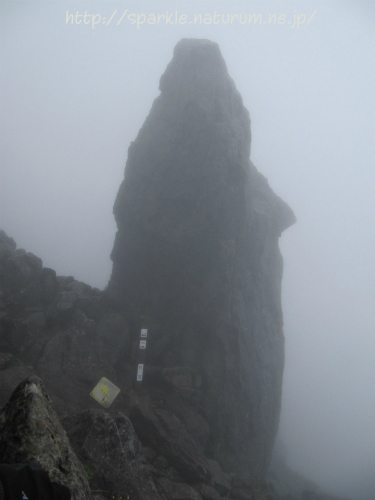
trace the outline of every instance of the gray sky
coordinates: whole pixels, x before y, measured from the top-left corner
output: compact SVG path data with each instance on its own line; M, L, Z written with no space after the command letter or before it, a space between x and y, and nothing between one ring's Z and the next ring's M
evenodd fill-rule
M250 112L252 123L252 159L274 189L295 211L298 221L279 241L284 258L283 300L286 344L286 363L280 433L288 448L290 465L332 492L363 500L375 499L375 267L374 263L375 245L375 137L375 2L338 2L306 1L291 2L155 1L11 1L1 3L1 176L0 225L20 246L42 258L44 265L103 289L111 271L110 255L116 229L112 213L114 199L123 176L129 142L134 140L158 92L159 79L171 58L174 46L183 37L206 38L218 42L230 73ZM223 25L221 14L241 15L262 14L262 22L241 24L234 16L232 24ZM152 15L176 12L186 24L149 24ZM66 14L87 13L87 24L66 22ZM145 24L131 24L128 14L145 15ZM202 14L202 24L194 23L194 14ZM127 8L126 16L117 24Z

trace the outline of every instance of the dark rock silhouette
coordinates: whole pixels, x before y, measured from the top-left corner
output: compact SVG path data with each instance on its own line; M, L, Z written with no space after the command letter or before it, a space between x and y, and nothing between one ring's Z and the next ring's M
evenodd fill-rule
M191 370L202 380L196 387L192 382L184 397L209 424L210 434L205 453L228 470L238 471L248 479L264 474L269 463L279 420L284 353L280 291L282 272L282 260L278 247L278 236L295 221L294 213L270 188L267 182L250 161L250 119L216 44L207 40L184 40L177 44L173 58L160 80L161 91L135 141L129 148L124 180L119 190L114 208L118 230L112 254L113 268L109 288L123 294L133 319L145 314L155 323L147 355L150 365L167 368Z

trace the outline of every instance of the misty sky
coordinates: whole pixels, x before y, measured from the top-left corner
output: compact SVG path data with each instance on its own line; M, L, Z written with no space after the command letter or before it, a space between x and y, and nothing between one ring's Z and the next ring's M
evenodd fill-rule
M45 266L103 289L111 272L110 256L116 229L111 209L123 175L128 150L158 93L159 79L171 58L174 46L182 38L205 38L218 42L230 73L250 113L252 124L252 160L278 194L293 208L298 222L281 236L280 245L284 258L283 302L286 345L286 361L280 434L288 449L289 464L331 492L362 500L375 499L375 193L375 2L342 2L302 1L295 2L151 1L9 1L1 3L1 167L0 227L16 240L18 246L41 257ZM177 11L178 18L186 14L186 24L141 23L142 19ZM241 24L235 15L261 14L262 21ZM88 15L78 24L70 21L76 13ZM127 16L133 13L139 18L138 28ZM195 14L202 14L202 24L192 22ZM222 24L228 14L234 16L232 24Z

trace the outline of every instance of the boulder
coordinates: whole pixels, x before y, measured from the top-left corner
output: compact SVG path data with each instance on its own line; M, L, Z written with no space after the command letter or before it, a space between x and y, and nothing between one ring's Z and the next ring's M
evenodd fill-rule
M47 472L51 481L67 486L71 492L72 500L92 500L92 498L84 469L71 447L65 432L45 390L41 379L35 376L31 376L22 382L13 393L8 403L0 412L0 462L9 464L14 463L24 463L35 462Z
M156 489L140 443L130 421L124 413L118 412L111 414L103 410L86 410L81 412L65 415L62 419L62 424L66 430L73 448L92 476L91 483L92 491L102 492L105 498L130 498L136 500L161 500Z

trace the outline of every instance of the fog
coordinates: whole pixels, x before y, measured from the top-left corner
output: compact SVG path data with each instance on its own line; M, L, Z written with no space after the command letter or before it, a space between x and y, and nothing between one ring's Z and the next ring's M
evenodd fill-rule
M22 247L42 258L44 265L103 289L111 273L110 255L116 230L112 208L123 174L130 142L134 140L158 93L159 80L172 56L174 45L182 38L205 38L218 42L229 71L250 113L252 124L252 160L274 189L294 210L298 222L281 236L280 245L284 259L283 302L286 355L280 435L288 450L288 464L317 483L328 492L360 500L375 499L375 262L375 137L375 4L371 2L287 2L157 1L75 1L3 1L1 7L1 169L0 227ZM142 17L175 12L188 15L186 24L142 23ZM225 25L220 15L225 14L261 14L263 21L241 24L237 18ZM140 23L131 24L127 16L134 12ZM202 14L202 23L194 22L194 14ZM87 18L74 17L77 12Z

